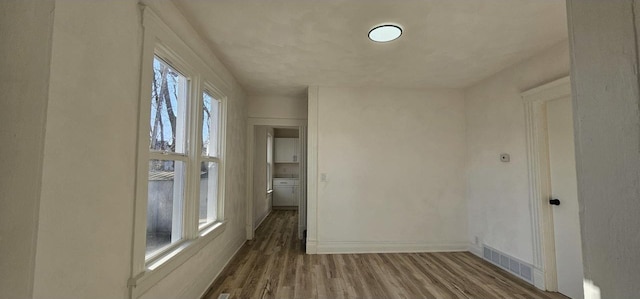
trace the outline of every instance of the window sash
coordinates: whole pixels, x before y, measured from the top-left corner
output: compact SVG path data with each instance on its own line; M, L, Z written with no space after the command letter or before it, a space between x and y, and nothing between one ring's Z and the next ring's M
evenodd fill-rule
M189 126L191 99L190 91L194 89L192 77L188 75L189 72L184 71L186 68L180 64L176 65L167 58L169 54L164 50L160 48L155 51L153 56L152 73L155 81L156 74L154 66L156 59L180 76L178 83L177 90L174 90L176 98L175 108L171 109L176 111L175 115L176 121L175 135L174 147L173 151L153 149L151 143L149 146L149 151L157 152L183 154L188 154L189 150L188 146L190 126ZM151 109L153 103L151 98L151 103L147 106ZM149 123L151 123L153 116L150 114ZM155 89L153 85L150 88Z
M171 214L171 239L168 244L161 247L161 250L157 250L150 252L146 251L149 243L148 234L148 226L145 230L145 260L147 261L160 252L166 252L167 248L173 248L175 244L181 243L189 237L186 228L188 213L186 213L189 200L189 170L190 166L183 155L163 155L156 157L151 157L148 159L147 168L149 174L150 161L170 161L174 162L174 166L173 179L171 188L173 188ZM150 203L149 193L150 191L149 187L151 180L147 179L146 190L147 188L147 209L145 212L145 224L149 222L149 212L148 208ZM182 165L176 165L178 161ZM179 197L175 197L178 191ZM162 200L160 197L155 200ZM179 199L178 203L175 199ZM159 213L162 211L155 211ZM178 190L175 189L177 186Z
M220 158L214 157L200 157L198 160L198 168L199 170L202 163L217 163L217 171L216 194L216 199L214 204L216 205L216 211L215 220L202 223L199 222L199 216L198 219L198 230L201 231L205 230L210 227L214 224L221 221L222 215L220 208L222 208L221 201L222 201L221 184L223 182L222 177L225 174L222 174L222 162ZM197 189L198 193L203 189L199 186ZM203 181L199 180L198 184L201 184ZM199 199L200 194L198 194ZM210 202L206 204L211 204Z
M188 165L189 158L187 155L183 154L178 154L162 152L152 151L154 152L149 152L148 156L148 160L174 160L181 161Z
M201 150L200 157L220 158L222 150L221 149L221 141L223 114L223 107L222 98L225 98L218 92L212 91L211 85L205 82L206 87L202 91L202 96L199 114L199 118L203 118L199 121L199 136L203 136L204 120L204 99L205 93L211 100L211 104L210 102L211 109L210 113L215 110L216 114L215 121L216 119L215 127L213 123L209 126L209 140L215 139L215 145L212 149L210 146L208 153L203 153ZM198 142L202 142L202 138L200 137ZM204 144L200 144L200 148L202 148ZM215 103L215 109L213 108ZM214 118L208 118L211 120Z
M223 221L223 211L224 207L223 200L224 195L222 191L224 182L223 163L222 159L224 142L223 138L224 134L225 110L225 104L226 97L211 84L207 81L203 81L202 89L199 93L201 96L197 111L198 119L197 141L198 155L196 163L199 170L202 163L217 163L218 171L216 186L216 199L214 203L209 202L206 204L215 204L215 220L200 223L198 206L198 231L202 232L208 229L217 223ZM203 149L203 134L205 118L204 113L205 104L204 106L205 95L211 99L210 105L212 112L215 106L216 113L215 118L216 123L209 126L209 140L215 140L215 147L209 149L208 153L204 153L201 149ZM202 181L198 180L197 184L198 200L201 195L199 193L202 189L200 185ZM208 206L209 212L212 209ZM209 120L215 120L210 117Z
M197 188L198 194L198 227L200 231L219 221L220 212L218 211L219 207L220 194L219 189L221 172L220 171L220 163L217 161L202 161L199 166L200 170L203 164L207 166L208 175L206 180L204 180L198 175L198 181L199 187ZM201 200L205 198L206 208L204 222L202 222L203 218L200 217ZM215 181L211 181L211 176L214 172L212 172L209 164L215 164L215 177ZM204 190L202 184L207 184ZM202 192L206 192L203 195Z

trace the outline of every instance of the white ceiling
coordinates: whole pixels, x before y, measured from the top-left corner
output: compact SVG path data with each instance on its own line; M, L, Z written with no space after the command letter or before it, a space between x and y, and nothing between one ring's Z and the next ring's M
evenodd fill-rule
M378 86L404 88L459 88L466 87L515 63L531 56L567 38L565 0L559 0L357 0L290 0L286 1L244 0L174 0L196 29L206 37L214 51L251 95L302 95L308 85L335 86ZM367 34L371 28L385 22L399 23L404 29L403 37L391 43L377 44L368 40Z

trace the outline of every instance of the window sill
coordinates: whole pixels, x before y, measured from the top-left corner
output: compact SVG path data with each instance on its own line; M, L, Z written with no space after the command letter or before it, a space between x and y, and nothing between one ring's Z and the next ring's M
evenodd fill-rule
M137 298L198 252L211 241L224 232L227 222L217 222L200 232L196 239L185 241L174 249L155 259L146 265L146 270L129 279L129 287L131 288L132 298Z

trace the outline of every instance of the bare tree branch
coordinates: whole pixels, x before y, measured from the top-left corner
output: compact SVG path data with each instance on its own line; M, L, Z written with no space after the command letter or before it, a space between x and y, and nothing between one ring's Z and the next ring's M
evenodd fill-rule
M163 65L163 72L161 88L161 94L164 99L165 104L167 108L167 111L172 131L172 141L170 147L172 151L175 151L176 139L176 117L170 97L168 85L168 76L171 71L170 71L166 65Z
M161 119L162 102L160 99L160 89L158 85L156 74L154 69L152 102L152 105L156 105L156 111L152 128L151 135L151 147L154 148L158 145L158 133L160 133L160 140L162 141L163 137L162 118Z

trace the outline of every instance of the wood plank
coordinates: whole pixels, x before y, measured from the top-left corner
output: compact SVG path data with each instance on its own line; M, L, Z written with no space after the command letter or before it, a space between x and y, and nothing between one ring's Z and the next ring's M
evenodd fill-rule
M208 299L217 299L221 293L229 293L231 298L510 298L567 299L562 294L543 292L497 267L467 252L433 253L402 253L307 255L302 252L300 242L297 238L297 211L287 210L274 210L256 232L256 239L251 242L247 242L212 285L203 298Z

